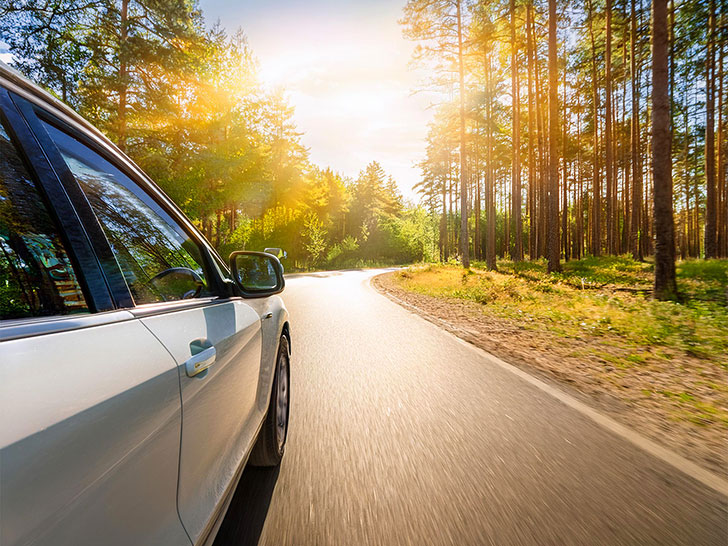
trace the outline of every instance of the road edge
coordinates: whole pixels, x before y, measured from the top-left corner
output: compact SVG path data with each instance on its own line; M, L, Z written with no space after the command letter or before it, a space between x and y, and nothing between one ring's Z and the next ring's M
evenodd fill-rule
M453 332L467 332L401 299L386 291L379 289L371 283L376 278L388 272L368 277L367 283L372 290L411 313L420 320L437 327L440 325L439 330L503 369L508 371L588 418L601 427L617 435L642 450L654 456L685 474L728 498L728 480L727 480L648 438L612 418L607 416L562 390L540 379L520 368L503 360L458 336Z

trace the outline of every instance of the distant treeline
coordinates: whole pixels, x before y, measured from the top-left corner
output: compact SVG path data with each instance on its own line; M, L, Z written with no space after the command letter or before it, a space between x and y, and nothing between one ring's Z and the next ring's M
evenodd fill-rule
M0 4L0 38L13 54L15 67L62 99L108 135L117 146L128 154L171 196L224 255L233 249L279 247L288 251L288 267L340 267L382 263L403 263L437 258L437 221L422 208L406 205L394 182L375 161L366 166L355 181L311 164L282 91L266 91L257 78L258 64L241 30L230 37L219 25L207 30L203 17L192 0L97 0L86 2L67 0L6 0Z

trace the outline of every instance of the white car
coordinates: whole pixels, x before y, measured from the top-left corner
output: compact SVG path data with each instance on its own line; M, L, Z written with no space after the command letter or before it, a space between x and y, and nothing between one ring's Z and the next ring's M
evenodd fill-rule
M0 64L0 378L0 544L5 545L198 545L212 542L246 462L270 467L281 463L288 431L290 336L288 313L279 294L285 286L279 259L267 253L234 252L227 265L186 217L133 162L81 117L6 66Z

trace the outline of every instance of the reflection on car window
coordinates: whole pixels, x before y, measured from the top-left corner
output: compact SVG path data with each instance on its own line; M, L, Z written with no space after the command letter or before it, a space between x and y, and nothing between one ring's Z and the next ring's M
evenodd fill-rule
M175 222L128 177L105 159L79 141L46 123L47 129L86 195L104 230L128 285L136 304L171 301L209 295L199 249L180 226Z
M23 164L7 133L0 124L0 319L15 319L29 317L86 312L87 306L76 276L60 238L58 229L52 220L40 195Z

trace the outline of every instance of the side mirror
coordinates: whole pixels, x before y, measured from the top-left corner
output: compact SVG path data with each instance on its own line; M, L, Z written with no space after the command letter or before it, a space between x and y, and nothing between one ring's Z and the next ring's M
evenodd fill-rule
M284 289L285 284L282 267L277 257L263 252L243 251L237 251L230 254L230 266L234 281L245 297L264 297L279 293Z

